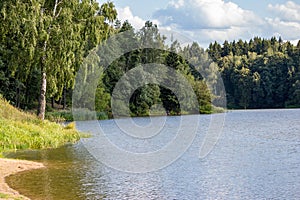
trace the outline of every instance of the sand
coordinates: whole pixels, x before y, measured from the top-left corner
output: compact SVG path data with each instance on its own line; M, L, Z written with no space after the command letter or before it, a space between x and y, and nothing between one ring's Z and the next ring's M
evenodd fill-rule
M17 198L29 200L27 199L30 199L21 195L16 191L9 187L5 182L5 177L22 171L36 169L44 167L45 166L41 163L34 162L30 161L21 160L5 159L1 159L0 157L0 193L3 194L7 194L10 198L4 197L6 198L0 198L0 200L5 199L12 199Z

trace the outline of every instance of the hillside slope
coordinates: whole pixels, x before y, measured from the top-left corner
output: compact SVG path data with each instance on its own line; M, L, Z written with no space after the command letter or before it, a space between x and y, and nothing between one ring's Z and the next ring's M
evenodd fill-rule
M46 120L44 121L39 120L36 116L19 110L14 107L7 102L1 95L0 97L0 154L6 151L9 151L21 149L35 149L50 148L54 148L58 147L67 143L73 143L79 140L80 136L78 131L75 129L75 125L71 124L65 127L63 127L60 125Z

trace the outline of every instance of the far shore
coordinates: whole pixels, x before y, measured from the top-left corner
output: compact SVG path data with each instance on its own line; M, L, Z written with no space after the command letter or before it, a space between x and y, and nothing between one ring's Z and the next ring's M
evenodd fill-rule
M6 159L0 158L0 200L9 199L22 199L29 200L29 198L22 195L17 191L9 187L7 183L5 181L5 177L9 176L16 173L27 170L31 170L46 167L41 163L39 163L30 161L22 160Z

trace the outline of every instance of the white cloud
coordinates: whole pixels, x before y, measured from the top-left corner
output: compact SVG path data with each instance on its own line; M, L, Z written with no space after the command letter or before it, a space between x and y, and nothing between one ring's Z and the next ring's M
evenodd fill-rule
M172 0L169 4L176 8L177 9L183 6L184 4L184 0L178 0L177 2L173 1Z
M270 4L269 3L268 8L271 12L272 11L278 15L282 20L287 21L295 21L300 22L300 5L297 4L291 1L289 1L284 4L278 4L274 5Z
M182 33L186 34L204 46L207 46L210 42L215 41L223 42L225 40L247 39L257 35L261 32L261 27L264 22L261 18L257 16L251 11L245 10L241 8L236 4L231 2L225 2L222 0L178 0L176 1L171 1L167 7L156 11L153 16L159 21L161 26L165 27L169 27Z
M300 41L300 39L295 39L297 40L289 40L291 43L292 44L296 46L297 46Z
M267 8L269 9L268 18L259 17L255 12L243 9L233 2L221 0L171 0L166 8L158 10L154 12L152 22L159 25L160 30L169 30L176 31L192 39L197 41L205 47L211 42L215 41L215 40L222 43L225 40L236 40L240 39L247 40L255 36L259 36L269 38L273 36L281 36L285 40L298 41L300 38L300 5L295 3L292 1L288 1L283 4L269 4ZM123 21L128 20L133 26L137 30L143 27L146 20L134 15L129 6L122 8L117 8L118 12L118 18Z
M158 10L154 13L154 17L156 18L165 26L175 25L181 28L193 30L193 29L214 28L229 28L233 26L247 26L254 23L261 23L261 21L252 11L244 10L237 5L231 2L226 3L222 0L179 0L175 2L174 1L170 2L167 8Z
M241 39L248 40L256 36L269 38L273 36L281 36L286 40L290 40L294 41L299 40L300 32L300 5L290 1L283 4L277 4L275 5L269 4L267 8L270 12L270 16L267 18L260 17L252 11L243 9L233 2L226 2L223 0L172 0L166 8L158 10L152 16L159 21L160 27L167 28L180 32L187 35L197 41L204 46L214 41L222 42L225 40L234 40Z
M267 32L282 36L284 39L289 40L299 40L300 38L300 5L295 3L291 1L289 1L284 4L278 4L274 5L270 4L268 6L270 13L275 16L272 18L265 18L267 26L268 27Z
M269 33L266 35L271 35L269 34L280 36L287 40L295 40L300 39L300 23L295 22L291 21L290 22L286 21L283 21L279 18L266 18L266 23L268 24L265 26L269 28L267 29L266 27L266 33Z
M143 27L145 23L145 20L137 16L134 16L130 8L130 7L127 6L123 8L117 8L118 15L118 19L120 19L123 23L126 20L128 20L133 27L137 30Z

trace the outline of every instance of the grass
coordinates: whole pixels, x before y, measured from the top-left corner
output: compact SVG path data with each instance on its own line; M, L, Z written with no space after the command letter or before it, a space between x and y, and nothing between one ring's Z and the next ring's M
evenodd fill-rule
M226 112L226 109L221 107L217 107L213 106L212 109L212 113L214 114L218 113L222 113Z
M42 121L32 114L23 112L23 111L17 109L11 105L4 99L0 95L0 154L4 153L2 152L13 151L23 149L35 149L56 148L65 144L70 143L74 143L80 139L80 136L86 136L81 134L76 130L74 122L70 124L65 127L56 123L46 120Z
M0 193L0 199L16 200L22 200L25 198L20 197L16 197L12 195L8 194Z
M46 112L46 116L45 116L49 121L58 122L73 121L73 116L71 111L56 111L54 110L50 112Z
M49 112L46 113L46 119L48 119L50 121L57 122L74 121L73 115L72 111L54 111L56 110ZM103 112L96 112L96 116L98 120L102 120L109 119L109 117L107 113ZM90 118L87 116L84 116L84 115L84 111L82 114L84 117L83 118L82 120L86 120ZM81 119L77 117L76 121ZM91 118L93 118L93 116L90 117Z

